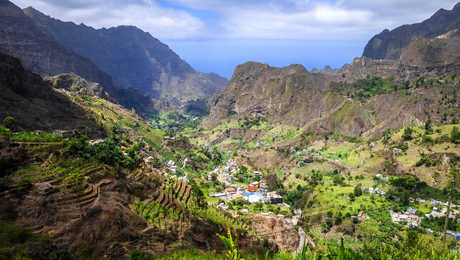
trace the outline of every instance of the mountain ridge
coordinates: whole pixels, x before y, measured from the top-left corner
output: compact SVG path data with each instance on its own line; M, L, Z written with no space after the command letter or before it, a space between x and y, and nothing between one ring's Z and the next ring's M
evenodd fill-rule
M62 45L91 60L103 70L111 76L116 84L124 88L132 87L140 90L155 98L164 98L174 103L178 104L195 99L206 98L220 91L226 85L227 80L215 74L209 74L198 72L194 69L165 44L155 38L151 34L133 26L120 26L108 28L94 29L83 24L79 25L72 22L64 22L46 15L31 7L24 8L24 13L38 25L46 33L52 36Z
M2 22L0 33L0 51L20 58L25 67L35 72L45 75L55 75L60 73L73 72L92 81L101 83L109 92L114 93L115 89L111 81L111 77L101 71L89 60L78 55L72 51L61 46L52 39L48 37L39 30L32 20L25 16L22 10L9 1L3 0L0 3L0 18Z
M395 60L399 59L402 51L409 44L413 37L433 38L454 29L460 28L460 2L454 6L452 10L447 10L441 9L439 10L429 18L419 23L400 26L392 30L385 29L385 30L371 38L365 47L362 57L363 56L375 59L390 59Z
M360 58L340 71L334 76L317 73L311 73L298 65L281 68L270 67L266 64L250 62L238 66L228 86L211 100L211 112L209 117L204 119L203 126L207 128L213 128L224 122L232 120L242 120L246 118L261 118L273 123L279 123L304 128L308 131L323 132L323 133L336 132L349 136L361 136L380 137L387 128L395 130L414 124L419 125L431 117L434 122L439 122L440 118L431 112L427 114L423 111L442 109L435 104L439 103L440 96L436 94L437 90L430 88L409 89L407 94L404 89L405 78L399 83L393 79L390 80L399 91L377 94L372 95L364 100L345 94L357 80L366 80L368 85L374 82L383 82L385 78L373 78L374 72L361 69L376 62L365 58ZM402 68L391 63L388 75L382 71L380 75L389 77ZM414 74L410 79L415 81L424 75L421 70L420 74ZM379 66L386 67L377 63L374 71L379 71ZM424 100L431 100L427 104ZM446 90L452 88L446 86Z

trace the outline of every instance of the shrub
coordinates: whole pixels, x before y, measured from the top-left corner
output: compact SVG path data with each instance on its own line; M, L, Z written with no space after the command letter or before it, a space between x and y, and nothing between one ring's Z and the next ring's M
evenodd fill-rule
M432 134L433 134L432 122L431 119L428 119L425 124L424 129L425 127L425 134L429 135Z
M428 167L435 166L439 164L440 162L440 160L436 158L433 158L433 156L429 157L425 155L424 154L420 160L416 162L416 166L418 167L424 165Z
M454 126L451 131L450 137L451 141L451 142L456 144L460 143L460 132L457 126Z
M130 256L129 259L132 260L153 260L154 258L153 256L148 254L137 248L130 252Z
M3 126L0 126L0 136L10 136L11 134L11 130Z
M408 145L404 142L400 142L400 143L394 146L393 147L393 148L397 148L404 152L406 152L408 149Z
M443 135L438 138L437 137L435 141L436 143L440 143L449 142L451 140L449 136L445 134Z
M4 118L3 121L4 126L13 131L17 130L16 129L16 122L15 118L11 116L8 116Z
M338 186L338 185L342 186L340 185L344 185L344 178L340 175L336 175L333 177L333 181L334 185Z
M427 135L425 135L422 137L422 141L423 143L432 144L434 143L434 141L432 137Z
M360 183L356 185L354 189L354 196L357 197L358 197L362 195L362 187L361 183Z
M404 176L397 177L393 177L390 179L390 183L394 186L400 187L405 189L408 190L412 190L419 189L427 185L426 184L426 183L420 181L416 176L410 175L406 175Z
M409 141L407 140L412 140L413 129L410 127L407 128L406 127L402 136L403 140Z
M226 255L228 259L237 260L244 260L241 256L237 247L238 245L238 241L233 239L231 233L230 228L227 227L227 237L222 235L218 234L217 235L223 243L228 250L226 254Z

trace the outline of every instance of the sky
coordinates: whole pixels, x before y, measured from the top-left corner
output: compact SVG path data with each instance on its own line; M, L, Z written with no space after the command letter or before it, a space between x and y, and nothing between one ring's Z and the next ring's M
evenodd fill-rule
M321 68L327 65L337 68L351 62L353 58L361 56L365 45L372 36L386 29L392 29L398 26L422 21L428 18L441 8L450 10L459 0L279 0L11 0L22 8L31 6L57 19L85 24L96 28L111 27L121 25L135 25L165 43L198 71L207 72L214 72L229 78L237 65L249 61L255 61L267 63L273 66L286 66L290 64L302 64L308 69Z

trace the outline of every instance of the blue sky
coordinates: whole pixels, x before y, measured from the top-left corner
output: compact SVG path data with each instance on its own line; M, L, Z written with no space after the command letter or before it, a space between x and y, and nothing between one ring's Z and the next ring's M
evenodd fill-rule
M320 68L326 65L340 67L354 58L360 56L365 45L372 36L387 28L392 29L403 24L419 22L429 17L440 8L451 9L458 0L438 0L434 1L414 0L103 0L11 0L16 4L22 7L32 6L41 11L61 20L81 23L98 28L122 25L134 25L150 33L155 37L164 42L197 70L205 72L214 72L230 78L235 66L246 61L257 61L276 66L283 66L295 63L304 65L309 69L315 67Z

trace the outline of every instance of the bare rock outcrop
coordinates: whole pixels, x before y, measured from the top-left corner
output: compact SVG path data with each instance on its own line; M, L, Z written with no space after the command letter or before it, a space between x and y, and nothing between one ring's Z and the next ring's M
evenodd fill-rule
M298 247L300 239L297 231L291 221L283 216L278 216L266 214L258 214L252 216L252 228L257 231L260 235L267 237L269 241L274 243L278 246L280 250L294 252Z

